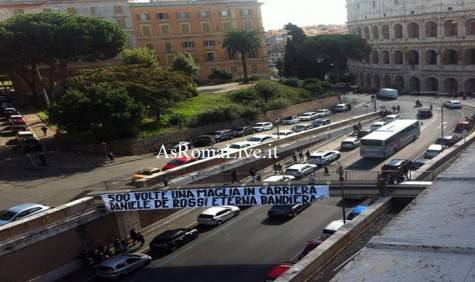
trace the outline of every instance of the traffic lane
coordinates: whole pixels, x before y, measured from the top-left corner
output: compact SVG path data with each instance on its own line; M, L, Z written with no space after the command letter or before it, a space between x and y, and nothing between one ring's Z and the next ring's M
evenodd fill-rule
M126 281L194 281L198 282L245 281L261 281L269 270L275 265L289 260L303 248L309 240L314 240L320 237L322 229L333 220L340 219L342 215L342 209L336 205L340 202L340 198L331 198L313 204L296 217L286 221L268 221L267 216L268 206L256 206L245 211L238 217L220 226L200 235L198 239L166 257L154 261L144 269L130 276Z

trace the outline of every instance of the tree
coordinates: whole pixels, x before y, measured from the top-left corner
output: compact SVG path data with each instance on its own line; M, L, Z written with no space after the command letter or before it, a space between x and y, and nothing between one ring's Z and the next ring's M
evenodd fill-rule
M21 76L29 86L35 95L39 86L45 98L45 103L49 106L49 97L55 99L54 94L57 90L62 94L66 88L66 83L68 64L72 62L103 60L113 58L123 49L127 36L118 25L105 20L58 13L44 13L19 15L8 19L0 24L0 65L9 65L11 71Z
M276 67L278 71L279 79L281 79L283 75L285 66L284 60L282 58L278 58L278 60L276 62Z
M135 49L126 49L122 52L121 56L122 64L127 65L142 65L148 67L152 67L157 66L159 65L159 61L155 53L155 52L148 48L137 48Z
M108 141L121 138L137 137L143 117L143 110L141 106L135 102L133 98L128 95L126 89L121 87L113 87L105 83L91 85L82 90L73 89L68 91L62 98L50 111L50 117L60 128L73 135L86 136L92 136L98 141Z
M241 59L243 68L244 76L244 82L246 83L249 81L247 67L247 56L258 53L260 49L260 39L255 31L249 30L232 30L227 32L224 39L222 47L227 50L231 57L238 53L240 54Z
M197 74L199 70L199 68L196 64L193 58L190 54L179 54L174 58L173 62L172 67L171 69L174 71L178 71L183 73L189 76L192 76Z
M275 97L280 96L280 91L278 87L277 88L277 84L267 80L263 80L258 82L255 86L255 90L258 96L264 100L265 104L267 104L269 100Z
M298 56L297 47L300 46L307 37L303 30L299 27L291 23L286 24L283 29L287 32L287 41L285 49L284 66L284 72L283 72L286 77L291 77L297 75L297 69L299 65L297 61Z

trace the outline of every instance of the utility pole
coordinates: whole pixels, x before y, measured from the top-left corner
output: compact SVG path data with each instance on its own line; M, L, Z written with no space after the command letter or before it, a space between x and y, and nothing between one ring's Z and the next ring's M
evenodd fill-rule
M338 170L340 184L341 190L342 205L342 209L343 221L345 225L346 223L346 212L345 208L344 191L344 170L340 163Z
M444 106L442 103L441 108L441 138L445 137L444 136Z
M280 133L279 128L280 118L276 118L275 120L277 127L277 134L279 140L280 138Z

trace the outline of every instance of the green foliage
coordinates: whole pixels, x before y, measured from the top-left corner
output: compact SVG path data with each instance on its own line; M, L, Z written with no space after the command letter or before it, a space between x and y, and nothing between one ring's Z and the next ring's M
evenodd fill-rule
M59 127L72 135L88 135L93 137L98 141L109 141L118 138L122 138L137 137L143 117L143 110L140 104L135 103L134 99L129 96L126 89L121 87L114 87L104 83L89 86L82 91L75 89L68 91L57 105L50 110L50 117Z
M249 81L247 67L247 63L246 58L252 53L257 54L261 47L260 43L260 39L255 31L251 30L232 30L227 32L223 41L222 47L226 49L229 54L232 55L240 54L241 59L243 67L244 75L244 82L246 83Z
M301 87L301 81L297 78L286 78L282 79L281 83L288 86L293 87Z
M284 59L280 58L276 61L276 67L278 71L279 78L282 78L283 74L284 76L285 63Z
M158 66L159 62L155 52L148 48L137 48L135 49L126 49L122 52L121 56L122 64L127 65L143 65L147 67L151 67Z
M181 72L189 76L192 76L197 74L199 70L199 68L196 64L193 58L190 54L178 54L173 61L172 68L172 70L179 72Z
M323 94L328 92L332 89L332 85L329 82L316 79L306 79L303 86L306 90L310 91L315 97L321 96Z
M209 79L214 80L218 80L223 82L230 81L233 79L233 75L232 74L227 72L224 70L222 70L214 69L212 73L209 75Z
M275 97L277 97L281 96L280 90L281 90L278 86L278 84L270 81L268 80L263 80L258 82L255 86L255 91L260 98L264 100L264 103L268 103L269 100Z

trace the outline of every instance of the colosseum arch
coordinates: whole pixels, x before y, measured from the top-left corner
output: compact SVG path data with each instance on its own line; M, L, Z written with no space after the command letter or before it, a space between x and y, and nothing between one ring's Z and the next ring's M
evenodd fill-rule
M412 22L407 26L407 30L408 38L412 38L411 39L415 38L419 38L419 25L416 23Z
M394 64L399 64L397 65L403 64L403 53L400 51L395 51L393 54L393 60Z
M471 48L469 49L465 49L464 52L464 56L465 64L470 65L475 65L475 48Z
M427 78L425 83L425 87L427 91L439 91L439 82L436 78L432 77L428 77L430 78Z
M468 19L465 24L466 31L466 35L475 35L475 18L471 18L473 19Z
M458 56L457 52L453 49L447 49L443 51L442 56L442 64L447 65L457 65L458 63Z
M444 91L448 93L457 93L458 91L458 83L456 79L452 78L449 78L444 81Z
M421 89L420 85L420 81L418 77L413 76L409 78L409 90L411 91L415 91L419 92Z
M379 74L374 74L373 79L374 84L374 88L378 89L381 88L381 80Z
M390 33L389 26L387 25L383 25L382 28L382 38L385 39L390 39Z
M378 26L374 25L372 28L372 38L375 40L379 40L379 30Z
M467 79L464 84L464 91L467 92L471 93L475 93L475 79Z
M425 25L425 37L429 37L429 38L433 37L437 37L438 35L438 29L437 24L433 21L428 21Z
M419 65L419 55L418 51L414 50L411 50L406 53L406 62L407 64L412 66Z
M428 65L437 65L437 52L434 50L427 50L425 56L425 63Z
M382 51L381 54L381 58L382 64L390 64L390 59L389 52L385 50L386 51Z
M391 79L389 75L385 75L384 77L383 75L382 83L382 87L385 88L389 88L391 85Z
M448 20L444 22L444 36L448 37L453 36L457 36L458 34L458 28L457 24L455 20Z
M369 27L367 26L365 26L363 30L363 34L364 34L363 38L369 40L370 37L369 32Z
M394 37L397 39L402 39L403 37L403 29L401 24L398 24L394 25L393 29L394 33Z
M402 91L404 88L404 78L401 76L396 76L394 79L394 86L400 91Z
M380 63L379 56L379 52L375 50L372 53L371 59L371 63L374 64L378 64Z

